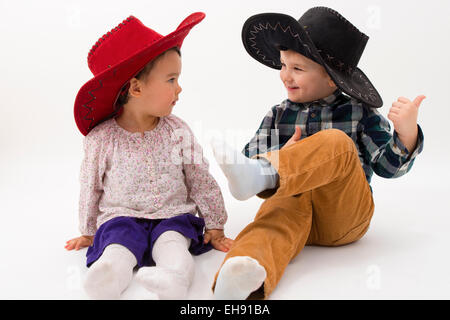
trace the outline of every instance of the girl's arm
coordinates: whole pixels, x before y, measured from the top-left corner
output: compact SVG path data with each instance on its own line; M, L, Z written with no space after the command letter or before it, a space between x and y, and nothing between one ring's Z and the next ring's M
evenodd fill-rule
M187 150L183 150L183 165L189 197L196 203L199 214L205 221L206 229L204 239L205 243L211 242L211 244L215 249L226 252L232 247L233 240L226 237L224 231L224 225L227 219L227 215L221 191L216 181L208 171L209 166L207 160L203 156L201 146L195 141L195 137L191 135L193 143L189 154L196 156L190 157L184 157Z
M216 181L209 172L209 164L207 160L203 155L203 151L201 147L197 142L189 128L186 135L182 138L190 140L190 143L185 143L182 151L183 155L183 169L189 196L196 204L200 215L204 218L207 229L223 229L227 218L223 197L219 186Z
M169 118L174 130L172 139L177 144L173 147L178 151L173 153L181 157L176 159L182 166L185 177L185 183L189 198L194 201L197 207L199 215L205 220L206 229L223 229L227 218L224 202L220 188L215 180L209 172L209 164L207 160L203 155L203 151L201 146L196 140L192 131L184 121L172 114Z
M82 248L91 246L93 241L96 230L96 222L99 211L98 208L98 203L103 190L102 183L102 175L100 172L100 165L99 165L101 150L101 144L100 139L96 138L93 132L84 138L83 147L84 145L84 157L81 165L80 176L79 218L79 229L82 236L68 240L65 247L66 250L78 250Z
M102 179L103 179L103 171L101 164L100 164L102 152L102 140L98 133L94 130L86 136L84 140L84 151L85 155L81 165L80 176L80 187L79 210L79 230L83 236L94 236L97 229L97 217L99 213L99 201L103 191Z

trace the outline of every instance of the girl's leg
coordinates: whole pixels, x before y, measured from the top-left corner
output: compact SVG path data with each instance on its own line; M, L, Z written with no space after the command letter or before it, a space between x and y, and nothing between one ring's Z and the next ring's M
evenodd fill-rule
M194 275L194 260L191 254L188 250L191 239L184 237L181 233L174 231L166 231L160 235L154 244L152 251L152 257L156 264L156 267L146 267L140 268L135 278L142 283L147 289L157 294L160 299L184 299L192 282Z
M119 299L120 295L127 287L132 279L133 269L137 262L136 258L132 252L125 247L119 244L111 244L106 247L98 260L92 264L87 273L84 284L84 288L88 295L93 299Z

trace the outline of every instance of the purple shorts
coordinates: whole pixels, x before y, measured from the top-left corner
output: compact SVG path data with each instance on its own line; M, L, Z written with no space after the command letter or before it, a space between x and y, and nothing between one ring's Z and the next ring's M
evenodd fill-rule
M135 255L139 267L156 265L151 256L152 249L155 242L160 235L167 231L176 231L191 239L189 250L192 254L197 255L207 252L213 248L210 243L206 244L203 243L203 235L205 224L203 219L190 214L185 214L167 219L150 219L127 217L116 217L102 224L95 234L93 245L89 247L86 255L87 259L87 268L100 257L107 246L114 243L123 245L127 248Z

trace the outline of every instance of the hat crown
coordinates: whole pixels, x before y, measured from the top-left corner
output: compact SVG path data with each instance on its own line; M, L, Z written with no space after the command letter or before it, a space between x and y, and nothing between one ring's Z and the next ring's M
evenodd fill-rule
M314 7L305 12L298 21L311 39L322 57L326 62L340 69L354 69L357 65L361 57L369 38L368 36L361 32L350 22L337 12L330 8L324 7Z
M137 52L150 45L154 42L160 40L163 36L142 24L140 20L133 16L130 16L110 31L106 33L92 46L87 58L89 68L94 75L95 76L119 63L124 60L130 57Z

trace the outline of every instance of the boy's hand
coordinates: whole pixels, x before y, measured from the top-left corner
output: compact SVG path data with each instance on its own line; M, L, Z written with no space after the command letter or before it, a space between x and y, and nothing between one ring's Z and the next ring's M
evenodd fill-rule
M295 126L295 132L292 136L285 144L280 150L291 145L300 140L301 136L301 128L299 126Z
M224 252L228 252L231 247L233 243L233 240L228 238L224 236L224 231L220 229L210 229L205 231L204 238L204 242L205 244L211 241L211 245L217 250L223 251Z
M391 107L387 117L393 122L395 131L396 131L401 141L409 151L414 150L416 145L418 130L417 125L418 111L419 107L422 102L426 97L424 95L420 95L412 101L404 97L400 97L397 101L393 103Z
M81 248L87 247L91 246L93 242L94 236L80 236L80 237L72 239L66 242L66 244L65 249L69 250L76 249L74 250L78 250Z

